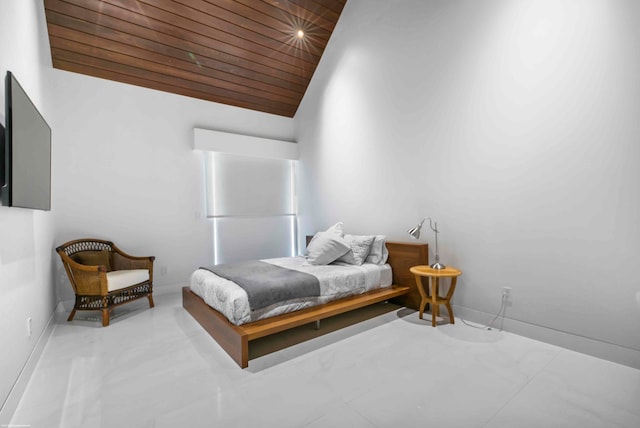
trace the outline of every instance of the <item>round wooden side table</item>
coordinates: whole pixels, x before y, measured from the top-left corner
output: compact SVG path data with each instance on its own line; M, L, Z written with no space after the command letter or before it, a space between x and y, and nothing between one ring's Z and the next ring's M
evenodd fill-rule
M450 323L454 324L454 316L450 301L455 290L457 279L462 273L460 270L449 266L443 269L434 269L427 265L418 265L410 268L410 272L414 274L418 290L421 296L421 301L419 311L419 318L423 319L424 308L427 304L431 304L432 322L432 326L436 327L436 317L439 316L439 305L445 305L449 316ZM440 278L450 278L451 282L447 294L443 297L439 296L439 282ZM430 294L425 292L422 282L422 277L427 277L429 282Z

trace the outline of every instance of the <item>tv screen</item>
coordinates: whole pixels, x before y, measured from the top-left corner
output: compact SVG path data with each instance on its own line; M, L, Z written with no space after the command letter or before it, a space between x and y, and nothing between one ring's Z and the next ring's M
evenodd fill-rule
M5 83L5 95L6 115L4 148L0 146L3 166L2 200L3 205L10 206L43 210L50 210L51 204L51 130L47 123L32 102L15 77L11 72L7 72Z

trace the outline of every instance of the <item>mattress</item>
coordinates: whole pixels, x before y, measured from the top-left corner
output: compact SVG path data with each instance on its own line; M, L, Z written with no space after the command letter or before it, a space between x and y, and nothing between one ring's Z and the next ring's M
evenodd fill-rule
M191 276L190 287L193 292L199 296L210 306L225 316L232 324L239 325L326 303L331 301L392 285L392 273L391 268L388 264L380 265L368 263L358 266L348 264L338 263L327 265L310 265L304 257L290 257L261 260L264 262L313 275L318 278L320 285L320 297L300 298L285 301L253 311L250 308L247 293L240 286L205 269L198 269Z

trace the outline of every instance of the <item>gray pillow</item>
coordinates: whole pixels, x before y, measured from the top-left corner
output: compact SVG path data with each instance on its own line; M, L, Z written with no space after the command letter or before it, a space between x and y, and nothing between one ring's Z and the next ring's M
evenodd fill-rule
M345 235L344 240L348 243L350 250L336 260L337 261L355 265L362 265L369 254L373 242L376 236Z
M309 244L307 248L307 260L310 264L317 265L325 265L331 263L341 256L350 251L350 246L345 240L335 233L320 232L315 235L313 240Z

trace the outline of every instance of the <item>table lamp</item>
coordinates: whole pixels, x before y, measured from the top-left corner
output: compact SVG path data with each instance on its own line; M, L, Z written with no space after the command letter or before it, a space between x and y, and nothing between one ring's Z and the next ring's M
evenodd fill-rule
M438 235L439 231L437 228L437 222L433 222L429 216L430 228L435 232L435 262L429 266L433 269L444 269L447 267L439 262L438 242ZM426 218L424 218L419 224L412 228L406 232L415 239L419 239L422 226Z

